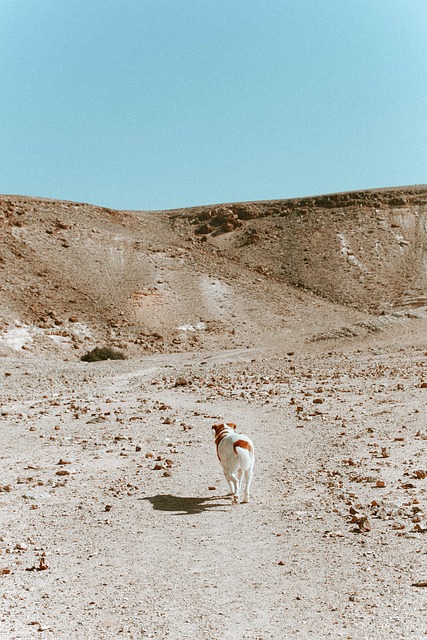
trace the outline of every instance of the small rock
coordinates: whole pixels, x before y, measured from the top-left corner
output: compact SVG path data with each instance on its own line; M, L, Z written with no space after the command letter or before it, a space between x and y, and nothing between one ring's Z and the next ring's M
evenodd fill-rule
M178 377L175 381L175 387L183 386L187 386L189 383L187 379L183 377Z
M372 528L370 523L367 517L363 516L356 521L357 525L358 526L360 531L363 532L371 531Z

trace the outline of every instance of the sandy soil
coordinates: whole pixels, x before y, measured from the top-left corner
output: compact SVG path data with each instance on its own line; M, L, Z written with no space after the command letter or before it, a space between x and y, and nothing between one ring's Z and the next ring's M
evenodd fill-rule
M0 361L2 378L0 523L1 639L56 638L153 638L217 640L286 638L419 639L427 636L426 485L427 480L425 408L427 397L427 344L422 343L425 325L419 322L419 340L411 346L394 334L359 345L354 340L289 355L276 349L247 349L198 354L157 355L135 360L92 364L6 357ZM210 426L220 418L236 422L256 443L257 457L252 503L233 507L216 457Z
M427 637L427 473L425 408L427 401L427 186L421 186L260 203L238 203L170 212L118 212L83 204L0 195L0 640L103 640L152 638L174 640L267 640L271 639L420 640ZM251 504L233 507L215 452L211 425L220 420L235 422L254 441L257 455ZM93 363L80 362L81 355L102 344L124 350L128 360Z

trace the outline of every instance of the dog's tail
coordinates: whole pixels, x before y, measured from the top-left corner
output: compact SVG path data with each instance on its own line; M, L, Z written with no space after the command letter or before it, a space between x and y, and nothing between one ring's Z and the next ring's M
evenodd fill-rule
M251 443L249 441L241 439L239 439L233 443L233 447L237 453L236 449L239 448L248 450L248 451L253 453L253 447Z
M253 463L254 457L254 449L252 443L246 440L239 439L233 443L233 447L235 452L240 458L241 466L244 470L248 469Z

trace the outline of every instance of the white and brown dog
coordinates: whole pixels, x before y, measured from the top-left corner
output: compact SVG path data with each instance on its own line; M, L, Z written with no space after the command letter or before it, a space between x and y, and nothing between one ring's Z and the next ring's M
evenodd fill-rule
M252 479L255 457L253 443L248 437L242 434L236 433L236 425L233 423L222 423L211 426L215 431L215 441L218 457L222 466L226 479L230 487L233 498L233 504L237 504L239 500L240 491L242 488L243 494L242 502L247 503L250 499L250 487Z

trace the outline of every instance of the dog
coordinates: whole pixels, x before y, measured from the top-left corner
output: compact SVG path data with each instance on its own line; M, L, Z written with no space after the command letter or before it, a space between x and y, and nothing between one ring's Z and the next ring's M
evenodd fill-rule
M251 440L246 436L236 432L236 425L233 423L218 423L213 425L216 448L218 457L223 469L225 477L229 485L233 498L233 504L239 503L240 491L243 490L242 504L250 502L250 487L252 479L255 457L254 446Z

